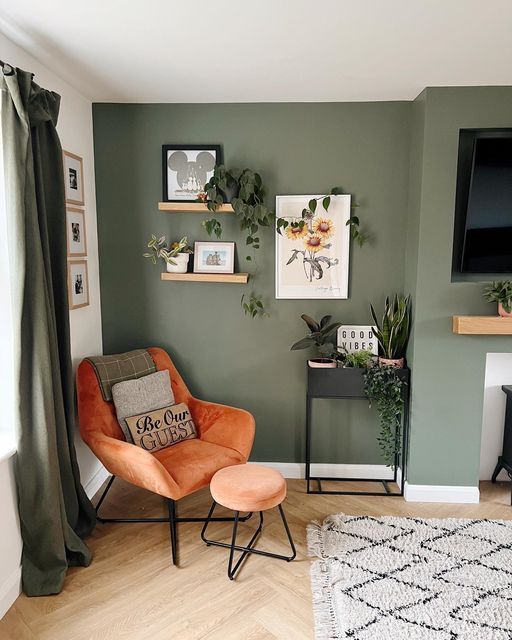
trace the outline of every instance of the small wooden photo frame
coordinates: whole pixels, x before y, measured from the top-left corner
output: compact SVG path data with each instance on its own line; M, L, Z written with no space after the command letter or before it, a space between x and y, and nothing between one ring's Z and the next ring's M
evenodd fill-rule
M85 218L85 210L69 207L68 207L66 209L66 224L67 246L67 254L69 258L74 258L87 256L86 229Z
M86 260L68 260L68 285L69 307L72 310L90 305L89 294L88 269Z
M83 166L83 159L79 156L64 150L63 153L63 162L65 189L66 203L77 205L84 206L84 189Z
M230 274L234 273L235 242L196 241L194 244L194 273L219 273Z

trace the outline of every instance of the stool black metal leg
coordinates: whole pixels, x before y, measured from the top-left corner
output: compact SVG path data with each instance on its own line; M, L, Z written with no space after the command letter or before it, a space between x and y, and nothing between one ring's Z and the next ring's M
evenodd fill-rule
M286 518L281 504L278 505L284 527L286 531L291 550L292 550L292 556L285 558L288 562L292 561L296 556L296 550Z
M204 526L201 533L201 537L207 546L218 546L230 549L228 564L228 577L233 580L238 570L245 559L250 553L283 560L290 562L296 557L296 550L286 518L282 506L278 505L282 521L286 532L292 555L288 556L260 550L253 547L263 527L263 512L260 512L260 521L257 529L249 542L246 546L238 545L236 543L238 528L238 523L242 520L239 516L239 512L235 512L234 522L231 543L227 543L209 539L205 534L216 506L215 501L211 508ZM235 551L240 551L241 555L233 566Z
M236 542L237 529L238 527L239 512L237 511L235 514L235 518L233 527L231 547L230 552L228 566L228 576L230 580L234 580L234 573L232 565L233 565L233 560ZM239 562L236 566L238 567Z

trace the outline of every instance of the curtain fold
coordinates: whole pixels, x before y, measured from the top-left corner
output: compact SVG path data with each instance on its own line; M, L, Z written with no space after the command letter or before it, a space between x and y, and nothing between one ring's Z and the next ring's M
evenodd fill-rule
M90 564L91 555L82 538L89 534L95 524L95 512L81 485L74 444L75 422L74 386L71 360L67 281L67 263L64 183L61 146L56 129L60 103L60 95L41 88L33 82L33 75L18 69L6 67L1 77L3 154L9 254L12 294L18 447L15 465L23 546L22 559L23 590L28 595L46 595L60 592L69 566Z

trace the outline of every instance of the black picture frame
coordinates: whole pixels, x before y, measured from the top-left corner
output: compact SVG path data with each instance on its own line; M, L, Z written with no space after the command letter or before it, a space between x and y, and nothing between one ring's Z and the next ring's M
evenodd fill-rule
M211 151L215 151L215 161L211 170L207 170L203 167L195 168L201 171L206 171L206 181L212 176L214 167L223 163L223 157L222 146L219 144L166 144L162 146L162 198L163 202L193 202L197 200L197 193L191 190L190 197L175 198L169 197L169 175L173 170L168 166L169 152L172 151L184 152L185 154L192 152ZM179 168L187 171L187 176L190 168L186 166L192 164L193 160L187 161L185 158L183 166ZM192 183L196 176L190 176ZM179 173L176 169L175 174ZM203 177L200 174L199 178Z

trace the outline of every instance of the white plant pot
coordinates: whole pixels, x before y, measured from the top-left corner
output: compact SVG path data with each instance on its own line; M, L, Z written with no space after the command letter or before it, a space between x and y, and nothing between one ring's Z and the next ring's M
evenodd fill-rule
M179 253L171 259L177 264L166 263L167 272L172 273L186 273L187 271L188 263L190 255L189 253Z

